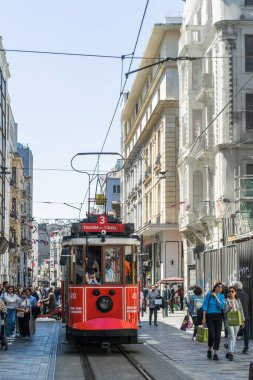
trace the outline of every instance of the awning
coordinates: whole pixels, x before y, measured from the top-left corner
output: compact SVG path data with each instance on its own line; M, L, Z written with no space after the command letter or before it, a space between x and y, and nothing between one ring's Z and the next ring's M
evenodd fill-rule
M184 281L184 279L179 277L172 277L168 278L162 279L158 281L159 284L178 283L183 283Z

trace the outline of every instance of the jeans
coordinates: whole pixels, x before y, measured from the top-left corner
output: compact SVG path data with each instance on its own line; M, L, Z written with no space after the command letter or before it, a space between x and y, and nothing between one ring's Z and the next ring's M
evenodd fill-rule
M197 316L192 316L193 323L194 327L193 337L196 337L198 328L197 320Z
M154 312L154 324L158 323L157 322L157 309L155 306L154 308L150 308L149 311L149 323L151 324L152 320L152 316Z
M244 334L244 348L248 349L249 347L249 319L245 319L245 324L243 332Z
M240 326L228 326L226 325L227 330L228 334L228 352L233 353L234 351L236 340L237 335L240 328Z
M211 350L212 346L214 350L219 350L220 341L222 326L222 314L220 313L207 313L206 315L206 319L208 330L208 346Z
M16 309L11 309L7 308L7 312L6 329L6 336L9 337L9 336L14 334L16 321Z

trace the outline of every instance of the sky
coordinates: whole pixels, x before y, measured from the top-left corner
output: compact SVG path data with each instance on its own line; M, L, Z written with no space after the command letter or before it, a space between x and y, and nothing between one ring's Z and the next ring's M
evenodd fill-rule
M77 57L6 52L11 75L8 86L13 114L18 127L18 141L24 145L28 144L33 154L34 162L33 217L38 220L53 218L78 218L79 210L61 204L46 204L38 202L64 202L79 208L87 192L88 176L71 171L70 161L73 156L80 152L99 152L103 144L120 94L121 74L121 59ZM147 0L71 0L45 0L41 1L27 0L0 0L0 32L5 49L35 50L123 56L129 54L133 51L141 21ZM163 22L165 16L182 16L183 0L150 0L136 51L136 56L142 56L154 24ZM120 112L117 112L104 147L104 152L120 152ZM91 171L94 169L94 159L88 158L74 161L76 167ZM108 160L101 160L101 170L109 170L115 162L115 156ZM123 73L127 72L129 60L124 60ZM133 75L128 81L125 89L130 91ZM81 214L81 218L85 213L88 206L85 202ZM139 60L134 60L132 69L138 68ZM40 169L62 169L67 171L45 170Z

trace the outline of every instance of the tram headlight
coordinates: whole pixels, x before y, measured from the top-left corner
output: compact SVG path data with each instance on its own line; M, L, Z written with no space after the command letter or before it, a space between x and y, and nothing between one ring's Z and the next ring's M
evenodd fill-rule
M103 296L99 297L96 303L96 306L99 311L104 313L108 312L112 309L113 305L113 302L110 297L106 296Z
M115 290L111 289L109 292L109 293L111 296L115 295Z
M99 296L100 294L100 290L98 289L94 289L93 292L94 297L95 296Z

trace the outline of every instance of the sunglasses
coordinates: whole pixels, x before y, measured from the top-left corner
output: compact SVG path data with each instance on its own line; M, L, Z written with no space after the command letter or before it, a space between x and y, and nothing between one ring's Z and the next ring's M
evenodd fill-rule
M222 285L218 285L217 288L222 289L224 287Z
M235 291L233 290L229 290L229 293L235 293Z

